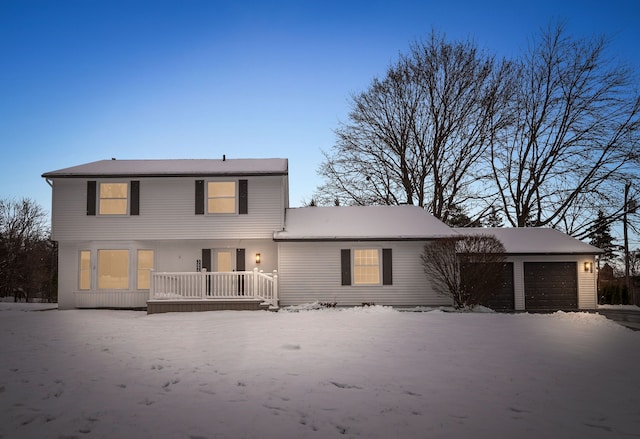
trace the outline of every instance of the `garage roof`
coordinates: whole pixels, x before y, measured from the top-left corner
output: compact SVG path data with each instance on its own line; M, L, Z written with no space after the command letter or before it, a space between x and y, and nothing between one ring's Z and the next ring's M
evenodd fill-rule
M460 234L468 234L477 235L484 234L493 235L502 242L508 254L592 254L601 253L603 250L583 242L571 236L557 230L549 228L539 228L531 227L529 228L458 228L454 229Z

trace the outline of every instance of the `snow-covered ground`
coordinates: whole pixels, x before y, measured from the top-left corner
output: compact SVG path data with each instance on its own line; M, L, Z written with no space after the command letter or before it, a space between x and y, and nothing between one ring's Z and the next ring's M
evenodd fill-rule
M592 313L557 313L548 315L426 312L400 312L381 307L293 312L214 312L147 315L143 312L95 310L31 312L51 305L0 304L0 438L304 438L351 437L374 438L542 438L640 437L640 334Z

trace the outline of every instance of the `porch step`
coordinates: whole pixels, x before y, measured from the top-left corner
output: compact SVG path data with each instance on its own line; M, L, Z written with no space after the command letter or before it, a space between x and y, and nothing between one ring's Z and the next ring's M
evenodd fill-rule
M168 300L149 300L147 303L147 314L174 312L191 312L214 311L232 310L239 311L248 311L269 310L270 305L259 300Z

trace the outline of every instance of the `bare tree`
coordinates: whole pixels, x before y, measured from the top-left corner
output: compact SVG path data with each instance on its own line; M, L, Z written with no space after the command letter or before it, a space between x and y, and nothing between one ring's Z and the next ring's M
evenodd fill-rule
M31 295L41 289L44 285L39 280L50 277L50 273L52 261L49 254L46 250L47 232L45 224L46 215L43 209L35 202L26 198L18 201L12 200L0 199L0 288L2 296L13 295L16 302L21 295L28 301Z
M636 249L631 251L630 251L629 255L630 265L630 271L632 276L635 277L640 276L640 249Z
M461 273L461 290L467 306L472 306L480 304L486 304L492 296L502 289L504 283L506 251L501 241L491 234L465 236L459 243L458 254Z
M451 297L457 307L464 307L464 301L462 297L459 263L456 249L459 238L455 237L444 238L425 244L421 257L422 265L432 287L435 292L442 295Z
M490 164L499 195L499 202L507 222L513 226L549 226L561 228L574 236L583 237L592 229L598 208L604 209L613 218L616 214L610 206L622 204L611 200L619 195L626 174L637 171L637 165L640 125L640 99L631 69L612 62L606 55L607 41L603 38L574 39L567 36L562 25L555 25L542 32L519 63L517 89L508 108L515 120L495 138L491 148Z
M429 39L412 44L409 52L390 68L383 79L375 79L367 91L353 97L349 121L337 128L337 142L329 153L325 153L325 159L319 171L325 182L318 190L316 198L329 205L337 196L342 204L414 204L425 207L438 218L445 220L454 206L464 204L477 193L478 162L486 151L495 132L506 124L505 113L500 110L505 107L510 88L510 66L481 51L471 42L450 43L433 31Z
M485 302L502 287L506 254L504 246L494 235L467 235L459 237L441 239L425 245L421 258L424 270L428 277L434 290L440 294L452 297L455 308L464 308L474 306Z

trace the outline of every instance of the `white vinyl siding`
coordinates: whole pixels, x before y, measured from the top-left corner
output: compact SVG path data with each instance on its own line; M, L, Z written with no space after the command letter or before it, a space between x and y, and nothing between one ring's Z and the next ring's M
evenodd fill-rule
M412 241L400 242L375 242L363 244L359 248L391 248L393 256L393 285L378 285L366 286L360 285L342 286L341 281L341 249L350 248L352 252L356 248L352 242L278 242L280 305L285 306L314 302L336 302L341 306L353 306L371 302L381 305L406 306L426 306L451 305L451 300L433 291L422 268L420 257L425 242Z
M123 290L119 291L113 290L102 290L98 291L78 291L69 295L73 302L73 308L122 308L126 309L137 308L144 308L149 295L148 291L129 291ZM67 309L61 308L59 303L59 309Z
M597 308L597 291L596 280L597 278L595 266L595 257L591 255L580 256L578 263L578 309L593 309ZM589 272L584 272L584 262L589 262L594 269Z
M52 233L54 239L59 241L72 240L129 240L196 239L271 239L274 231L284 228L284 213L286 198L286 176L248 177L248 215L194 215L194 178L173 177L141 179L140 216L86 216L86 179L54 179L53 186Z

